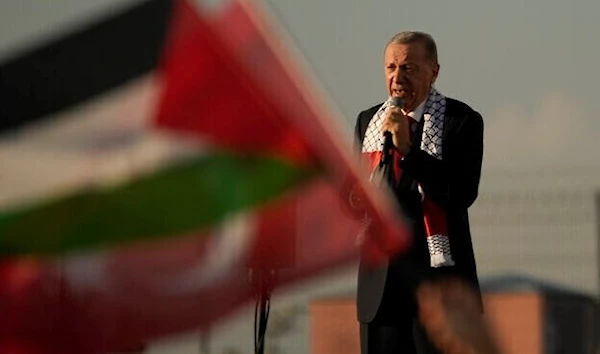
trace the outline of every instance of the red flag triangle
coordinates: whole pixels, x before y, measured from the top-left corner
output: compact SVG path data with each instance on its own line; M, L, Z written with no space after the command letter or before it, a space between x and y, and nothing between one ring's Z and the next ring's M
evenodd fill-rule
M173 28L168 38L162 63L163 69L164 90L158 112L157 125L162 128L200 136L216 146L248 152L280 156L290 160L306 162L312 160L309 148L301 133L290 125L283 115L285 113L278 109L245 73L229 51L219 40L218 34L205 22L201 20L194 6L185 1L179 1L173 19Z

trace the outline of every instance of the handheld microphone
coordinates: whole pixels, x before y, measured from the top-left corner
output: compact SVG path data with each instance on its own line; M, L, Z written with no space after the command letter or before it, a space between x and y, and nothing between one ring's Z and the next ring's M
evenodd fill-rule
M390 102L390 106L392 107L396 107L402 109L403 107L403 99L399 97L392 97Z
M392 155L390 152L393 146L393 137L391 132L385 130L384 135L384 141L382 149L383 150L381 164L386 164L390 162ZM392 97L390 101L390 108L403 108L403 102L402 98L398 97Z

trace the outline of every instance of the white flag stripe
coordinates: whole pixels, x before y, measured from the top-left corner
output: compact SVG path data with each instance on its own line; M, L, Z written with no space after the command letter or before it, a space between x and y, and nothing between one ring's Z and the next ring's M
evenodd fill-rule
M173 272L173 263L153 262L152 275L136 279L136 291L147 292L156 296L179 296L201 291L219 285L219 280L223 279L235 269L243 269L257 229L258 219L253 211L243 211L229 215L214 227L207 238L192 235L143 245L129 251L126 247L119 250L124 255L134 252L130 257L115 256L114 252L100 249L71 255L52 265L53 272L63 272L69 289L81 297L91 293L102 293L103 297L124 296L118 292L128 289L129 285L123 282L123 278L115 277L114 268L121 269L119 276L124 275L126 280L128 275L127 270L139 275L139 271L148 271L148 257L135 257L144 252L165 259L170 259L182 268L178 272ZM203 243L205 247L190 248ZM188 262L193 258L193 264ZM159 267L163 264L164 268Z
M4 136L0 140L0 210L20 204L53 197L84 187L121 183L134 176L153 171L178 158L205 152L207 147L187 141L180 136L174 137L150 127L160 90L160 83L153 75L149 75L91 101L55 115L36 124Z

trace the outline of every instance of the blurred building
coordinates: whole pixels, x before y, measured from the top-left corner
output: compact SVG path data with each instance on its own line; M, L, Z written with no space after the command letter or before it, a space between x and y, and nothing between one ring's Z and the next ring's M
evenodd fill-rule
M503 354L594 354L596 349L597 313L597 302L595 298L580 292L576 292L564 287L522 276L504 276L485 281L481 284L485 294L486 313Z
M594 298L586 295L530 278L518 276L505 276L483 282L485 310L494 335L504 354L595 354L595 343L597 304ZM343 296L315 299L309 304L310 328L310 354L360 354L359 333L359 326L355 319L354 296Z

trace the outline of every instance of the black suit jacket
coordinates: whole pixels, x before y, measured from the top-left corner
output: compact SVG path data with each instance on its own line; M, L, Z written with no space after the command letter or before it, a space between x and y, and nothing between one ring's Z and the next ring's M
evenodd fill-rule
M357 298L358 320L364 323L379 321L391 324L416 315L416 305L413 294L416 285L424 279L451 274L461 277L469 282L479 291L479 287L475 259L473 250L467 209L473 204L477 197L481 172L483 149L483 120L480 114L464 103L447 97L442 147L443 160L438 160L420 149L421 138L424 119L420 121L414 138L412 150L406 155L401 163L403 172L400 182L395 188L396 200L414 231L414 241L409 251L388 261L386 265L375 269L365 267L362 261L359 270ZM447 213L451 251L456 265L452 267L431 268L424 228L420 194L417 190L419 183L427 195L442 205ZM355 147L360 150L368 124L381 104L363 111L358 115L355 131Z

